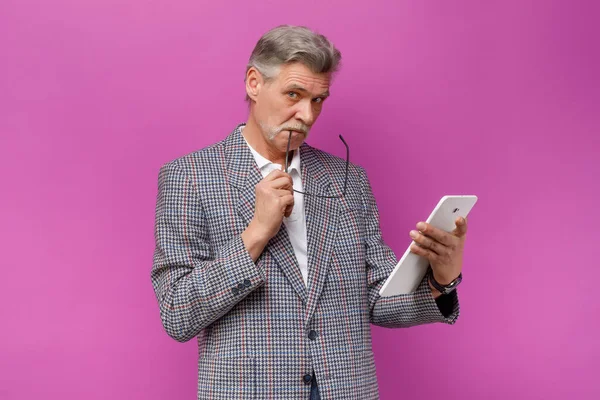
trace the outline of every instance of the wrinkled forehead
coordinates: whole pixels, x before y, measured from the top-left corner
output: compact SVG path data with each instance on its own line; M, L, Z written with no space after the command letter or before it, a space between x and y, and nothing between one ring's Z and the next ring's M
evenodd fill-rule
M331 74L327 73L316 73L302 64L297 63L287 64L281 66L278 76L278 81L283 90L297 90L304 91L314 96L319 96L328 95L331 81Z

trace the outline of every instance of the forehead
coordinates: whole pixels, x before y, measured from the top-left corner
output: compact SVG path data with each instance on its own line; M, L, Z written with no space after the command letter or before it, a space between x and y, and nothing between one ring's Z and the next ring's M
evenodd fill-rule
M316 73L314 72L304 65L299 63L291 63L282 66L279 73L278 79L282 87L287 88L298 86L314 94L320 94L328 91L330 83L331 74L323 73Z

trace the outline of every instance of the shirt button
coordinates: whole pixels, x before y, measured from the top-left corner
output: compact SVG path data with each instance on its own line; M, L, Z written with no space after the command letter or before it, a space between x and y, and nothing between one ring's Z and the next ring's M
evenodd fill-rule
M308 337L310 340L314 340L316 339L318 335L316 331L315 330L311 330L308 335Z
M303 376L303 380L305 384L309 384L311 382L312 378L313 377L309 374L307 374Z

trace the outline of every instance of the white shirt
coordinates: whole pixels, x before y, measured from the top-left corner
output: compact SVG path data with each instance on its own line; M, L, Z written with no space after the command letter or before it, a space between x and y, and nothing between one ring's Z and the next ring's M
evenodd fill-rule
M289 217L284 217L283 220L296 256L305 285L307 285L308 274L307 251L307 242L306 223L304 210L303 195L294 191L294 204L292 212ZM247 141L246 142L264 179L272 170L282 170L282 165L273 163L264 157L251 147ZM295 152L287 171L291 175L294 189L299 191L303 191L301 176L299 148Z

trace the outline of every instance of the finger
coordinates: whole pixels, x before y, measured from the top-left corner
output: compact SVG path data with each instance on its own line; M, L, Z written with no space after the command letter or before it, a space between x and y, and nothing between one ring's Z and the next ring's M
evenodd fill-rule
M436 228L429 224L424 222L418 222L417 227L421 233L434 239L440 243L444 245L449 247L453 245L454 238L453 234L443 231L440 229Z
M293 192L291 188L289 189L273 189L275 190L275 194L279 197L290 195L291 192L293 197Z
M269 183L269 186L276 189L290 189L293 187L293 183L290 176L287 177L283 176L278 178L277 178Z
M269 181L271 181L279 177L283 176L283 174L284 172L280 170L272 170L265 178L264 176L264 180Z
M425 236L416 231L412 230L409 235L417 244L423 248L430 250L438 255L442 254L448 250L448 248L442 244L437 242L431 238Z
M290 195L288 191L288 194L284 195L279 198L279 208L283 213L284 217L288 217L290 216L294 206L294 200L293 195Z
M276 179L281 177L288 176L291 178L291 175L281 170L272 170L264 179L267 181L272 181Z
M294 204L294 199L293 195L289 194L285 195L280 197L281 204L285 205L286 207Z
M293 210L294 204L293 196L287 195L289 196L285 196L281 197L282 204L284 208L283 207L284 216L289 217L291 214Z
M412 244L410 248L410 251L429 260L430 262L434 262L437 260L438 256L433 252L431 250L420 247L416 244Z
M456 235L454 236L462 237L466 235L467 231L467 223L466 218L460 217L458 218L457 218L455 222L456 224L456 229L452 232Z

